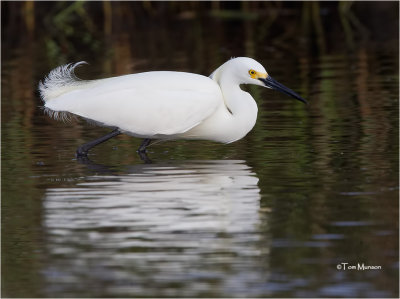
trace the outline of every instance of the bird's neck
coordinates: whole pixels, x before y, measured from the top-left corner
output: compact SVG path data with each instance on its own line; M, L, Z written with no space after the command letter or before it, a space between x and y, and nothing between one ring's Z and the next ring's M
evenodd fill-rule
M250 94L240 89L239 84L232 84L232 81L220 81L220 85L224 98L225 104L228 110L232 115L232 120L231 129L236 130L236 134L241 138L247 134L254 126L257 118L258 108L256 103Z
M229 80L222 80L219 82L222 92L224 96L224 100L227 107L233 116L238 117L242 116L245 117L256 117L258 109L256 104L254 100L250 94L244 91L240 88L239 84L232 84L232 81L228 79Z

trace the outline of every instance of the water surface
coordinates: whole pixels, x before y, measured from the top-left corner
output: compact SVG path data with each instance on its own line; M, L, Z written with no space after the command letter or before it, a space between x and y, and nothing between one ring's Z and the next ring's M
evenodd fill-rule
M204 21L180 19L176 22L155 25L133 36L120 35L109 41L108 51L87 49L48 58L42 50L45 39L7 50L2 66L2 296L16 297L290 297L398 297L398 56L397 47L360 46L353 51L295 52L259 39L256 52L254 38L245 29L237 32L247 43L243 49L239 38L229 39L229 35L212 35L214 28ZM65 123L52 120L43 113L36 89L38 81L61 60L89 60L91 64L77 71L84 78L98 78L152 69L187 70L207 75L231 56L251 56L264 64L272 76L306 98L311 103L306 106L279 93L259 87L243 87L255 97L259 106L258 122L252 132L240 141L227 145L204 141L175 141L159 143L149 147L150 164L142 163L135 151L141 141L121 135L94 149L87 160L77 160L73 154L78 146L109 131L78 121ZM259 24L260 20L222 21L219 28L228 32L234 28L248 28ZM173 32L169 48L182 47L174 53L159 40L154 52L154 33ZM337 270L342 263L382 266L379 270ZM206 32L196 31L190 38L186 34L192 28L202 28ZM231 48L220 48L221 43Z

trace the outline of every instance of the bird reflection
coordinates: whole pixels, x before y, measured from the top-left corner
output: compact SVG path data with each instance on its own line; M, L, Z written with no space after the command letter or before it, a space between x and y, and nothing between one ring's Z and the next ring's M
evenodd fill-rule
M243 286L247 283L241 275L241 267L246 267L246 271L257 268L259 248L259 224L260 193L257 175L242 160L189 161L131 165L124 174L117 174L107 167L97 165L86 159L89 168L95 167L103 173L86 177L84 181L70 187L48 189L43 201L45 214L43 224L48 237L48 251L54 259L45 271L48 284L56 283L61 293L64 285L68 290L90 283L94 288L103 286L101 282L106 279L110 290L129 289L125 295L143 295L139 288L147 288L149 280L158 277L160 282L167 283L185 282L181 287L193 291L197 284L196 276L185 275L193 269L211 277L217 273L239 283ZM96 272L86 265L95 264ZM152 286L157 289L157 279ZM231 267L238 262L241 266ZM136 284L132 290L132 280ZM215 263L210 269L210 262Z

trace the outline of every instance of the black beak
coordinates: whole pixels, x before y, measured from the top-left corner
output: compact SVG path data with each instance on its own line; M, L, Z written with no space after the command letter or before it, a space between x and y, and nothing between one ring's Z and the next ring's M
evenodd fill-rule
M259 80L263 82L265 85L265 86L279 91L283 93L293 97L298 100L306 104L308 104L308 102L293 91L282 84L278 82L270 76L268 74L268 77L264 79L265 78L259 78Z

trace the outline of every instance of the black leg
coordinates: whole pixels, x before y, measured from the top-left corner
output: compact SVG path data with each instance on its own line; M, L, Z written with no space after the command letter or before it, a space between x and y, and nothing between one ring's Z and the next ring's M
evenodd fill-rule
M137 151L140 158L140 159L146 163L152 163L152 162L148 157L146 153L146 147L150 144L152 140L150 139L144 139L140 146L139 147Z
M146 148L149 144L150 146L150 144L152 140L150 139L144 139L139 148L138 149L138 153L144 153L146 152Z
M143 162L147 164L151 164L152 162L153 161L149 159L146 153L147 152L138 152L138 154L140 158Z
M76 154L78 157L87 156L87 154L89 150L97 145L102 143L122 133L117 129L116 129L111 132L93 141L87 143L77 148Z

